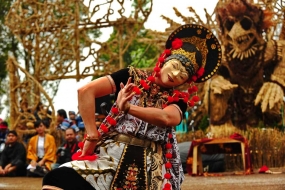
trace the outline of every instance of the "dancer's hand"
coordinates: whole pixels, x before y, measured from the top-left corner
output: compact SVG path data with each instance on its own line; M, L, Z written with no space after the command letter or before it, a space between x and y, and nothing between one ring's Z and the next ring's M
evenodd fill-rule
M88 156L94 154L94 151L96 147L98 141L86 141L84 142L83 151L82 149L81 156L79 157Z
M131 77L130 77L127 82L125 86L122 82L120 85L121 89L119 93L118 92L117 103L118 108L122 111L127 112L130 106L129 102L128 101L134 94L132 90L134 86L134 83L131 83Z

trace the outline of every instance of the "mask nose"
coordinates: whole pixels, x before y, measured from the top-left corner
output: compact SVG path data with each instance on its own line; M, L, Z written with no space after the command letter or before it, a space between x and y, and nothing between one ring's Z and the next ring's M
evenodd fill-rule
M173 76L177 77L179 75L180 71L176 70L174 71L172 71Z

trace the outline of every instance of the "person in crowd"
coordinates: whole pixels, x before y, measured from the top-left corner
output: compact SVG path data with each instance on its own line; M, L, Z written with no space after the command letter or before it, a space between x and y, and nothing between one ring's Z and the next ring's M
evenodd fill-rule
M6 138L8 131L8 124L5 120L4 122L0 117L0 156L1 158L1 154L5 147Z
M18 136L16 131L12 130L8 132L7 136L6 145L4 149L0 158L0 176L7 176L11 177L16 176L25 176L26 172L26 167L25 169L26 163L26 149L22 143L16 141Z
M37 133L38 134L34 136L30 139L27 150L27 157L29 164L27 168L28 170L28 176L44 176L47 172L51 170L51 164L52 164L56 162L56 146L54 137L46 132L46 125L43 121L39 120L34 123L34 127Z
M64 109L60 109L58 110L57 111L57 127L56 136L58 137L58 141L57 144L59 147L65 140L65 130L70 127L75 129L76 133L78 133L80 130L78 126L68 118L66 111ZM80 136L77 134L77 139L80 140Z
M80 131L79 130L79 129L75 123L70 119L68 118L65 110L63 109L59 109L57 112L57 116L58 128L59 128L64 131L68 128L70 127L75 129L76 132ZM75 116L74 114L74 118L75 120ZM73 116L72 117L73 119Z
M64 120L68 120L67 114L65 110L64 109L61 109L57 110L57 124L59 129L65 130L65 128L61 128L63 127L61 125Z
M76 115L75 111L69 111L68 114L69 114L69 118L73 123L73 124L77 125L76 120Z
M210 78L217 70L221 60L221 48L218 41L209 29L196 25L188 24L179 27L169 37L166 43L166 49L160 56L153 72L135 68L131 66L95 80L78 89L78 101L79 111L83 119L87 136L85 137L84 144L79 156L72 161L64 164L47 174L43 179L43 190L56 189L82 190L127 189L179 190L184 179L184 174L181 162L174 128L180 123L188 106L193 107L199 100L194 82L203 82ZM98 130L95 124L95 99L116 92L116 101ZM181 91L174 88L189 83L189 90ZM94 156L94 149L97 154Z
M80 114L77 114L76 118L76 122L79 129L83 134L85 131L84 123Z
M42 102L39 102L36 107L34 113L34 117L35 115L36 120L47 120L50 124L51 120L51 116L52 112L49 109L45 108L45 107ZM49 128L49 126L46 127Z
M64 119L61 124L61 129L64 131L69 128L73 128L76 132L77 134L79 131L79 129L77 125L69 119Z
M63 164L72 160L72 158L71 160L73 154L76 153L79 148L78 143L78 141L76 137L76 132L74 128L67 128L65 131L65 141L58 149L56 155L57 153L57 161L56 163L52 165L52 169L58 168L61 164Z

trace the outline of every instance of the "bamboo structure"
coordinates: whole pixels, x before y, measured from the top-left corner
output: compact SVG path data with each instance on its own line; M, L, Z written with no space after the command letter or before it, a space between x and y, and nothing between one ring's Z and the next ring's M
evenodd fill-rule
M122 57L150 14L152 7L152 0L149 4L142 0L136 2L135 9L132 14L128 17L124 14L126 6L132 7L123 1L113 0L99 4L94 1L73 0L59 1L17 0L12 5L7 15L5 24L17 38L23 47L26 54L24 64L12 57L7 60L7 69L9 73L10 87L10 122L11 128L16 129L25 130L32 127L29 122L34 122L34 113L38 104L43 102L46 110L41 110L44 112L50 110L52 114L48 116L51 120L50 132L57 126L54 107L48 83L49 84L58 85L60 80L69 79L74 79L78 81L89 76L96 77L104 75L125 67ZM101 29L107 28L113 29L117 31L115 38L111 43L119 43L119 52L115 53L110 48L111 42L101 42L98 38ZM28 106L27 110L21 110L20 101L24 102ZM109 55L110 60L105 60L101 58L102 53Z

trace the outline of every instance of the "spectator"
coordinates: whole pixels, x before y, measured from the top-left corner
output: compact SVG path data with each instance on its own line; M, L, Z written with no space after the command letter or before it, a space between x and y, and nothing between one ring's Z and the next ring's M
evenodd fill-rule
M79 129L75 123L68 118L67 117L66 111L63 109L61 109L57 111L57 117L58 129L62 129L64 132L67 128L71 127L75 129L76 133L80 130ZM74 118L75 120L75 116L74 114ZM75 115L75 112L74 113Z
M72 128L67 128L65 131L65 141L58 149L56 155L57 153L57 161L56 163L52 165L52 169L58 168L61 164L68 162L72 160L71 158L74 153L79 149L78 142L76 138L76 131Z
M7 136L6 145L2 153L0 161L0 176L10 176L8 177L17 176L24 176L25 174L26 154L26 150L23 144L18 142L17 141L17 135L16 131L13 130L8 132Z
M5 120L4 122L0 117L0 157L3 150L4 150L6 138L8 131L8 124Z
M80 114L79 113L76 117L76 122L79 129L81 131L84 133L85 131L84 123Z
M53 136L45 133L46 126L44 124L41 120L34 122L34 126L36 130L37 134L31 138L28 145L28 149L27 158L29 162L28 171L28 176L44 176L44 174L51 170L51 164L56 162L56 147L55 140Z
M37 121L38 120L45 120L49 122L50 124L51 120L52 115L51 117L52 112L46 108L45 107L42 103L43 102L39 102L36 107L35 112L34 110L34 115ZM49 126L48 124L47 129Z
M76 119L76 115L74 111L69 111L68 113L69 115L69 119L74 123L72 124L76 124L77 126Z
M66 111L64 109L61 109L57 110L57 118L58 128L59 128L64 131L68 128L70 127L75 129L76 133L80 130L79 129L76 124L75 124L68 118L67 117ZM75 120L75 115L74 118Z
M66 111L63 109L59 109L57 112L57 120L58 128L64 130L66 129L62 128L61 123L62 125L62 123L65 119L68 120Z

